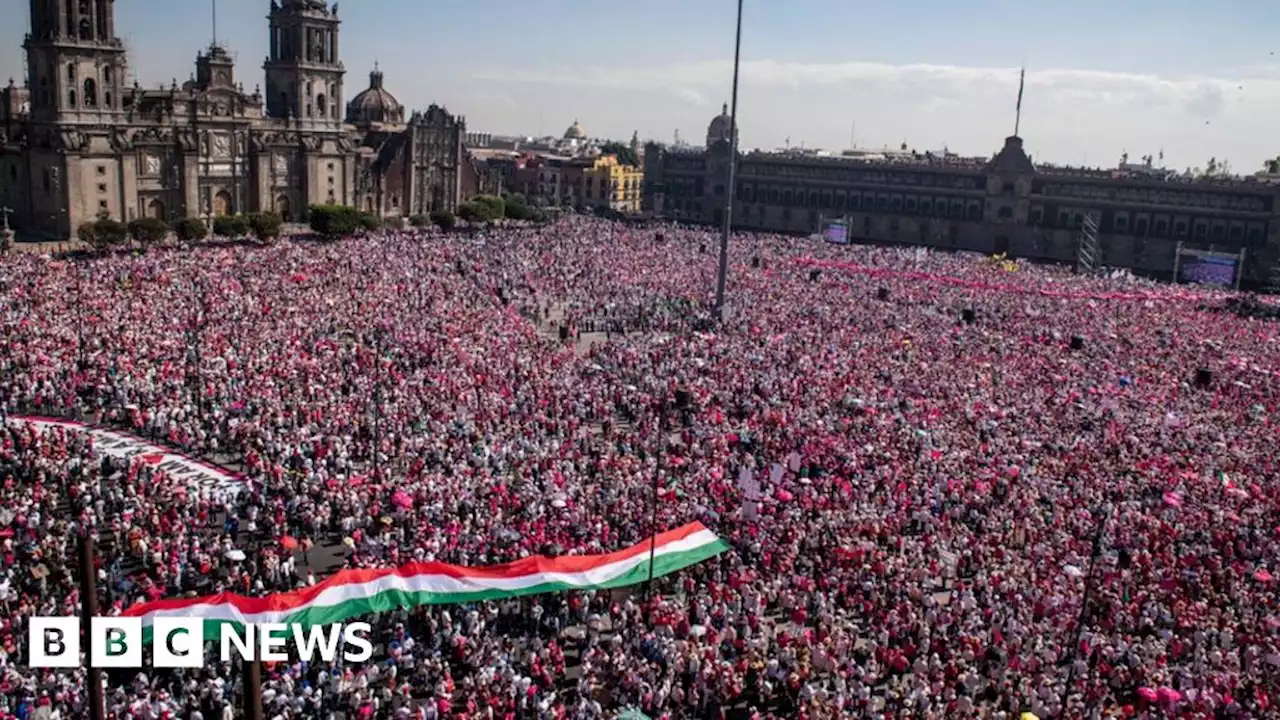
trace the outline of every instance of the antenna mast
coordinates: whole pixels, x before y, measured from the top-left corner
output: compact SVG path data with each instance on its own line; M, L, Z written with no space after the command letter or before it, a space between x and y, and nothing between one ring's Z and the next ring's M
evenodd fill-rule
M211 47L216 47L218 42L217 31L217 0L211 0L212 20L212 43Z

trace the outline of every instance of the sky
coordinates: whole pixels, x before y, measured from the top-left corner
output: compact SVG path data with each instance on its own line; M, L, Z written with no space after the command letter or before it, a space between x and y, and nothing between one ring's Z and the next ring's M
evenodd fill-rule
M1036 162L1111 167L1127 152L1131 159L1163 152L1166 166L1181 169L1226 160L1234 172L1251 173L1280 152L1274 133L1280 113L1280 3L1270 0L817 0L744 0L738 119L743 149L898 147L989 156L1013 130L1020 68L1027 68L1020 134ZM645 140L703 142L707 123L731 97L735 0L542 0L534 3L511 0L349 0L340 3L342 59L347 70L346 100L365 87L375 60L386 75L386 87L410 110L436 103L466 117L469 130L499 134L558 135L577 119L592 137ZM213 39L213 0L115 0L117 31L129 49L132 69L144 87L188 79L196 53ZM250 91L262 78L269 0L219 0L216 11L218 40L238 58L238 77ZM22 78L26 8L15 22L0 23L0 78Z

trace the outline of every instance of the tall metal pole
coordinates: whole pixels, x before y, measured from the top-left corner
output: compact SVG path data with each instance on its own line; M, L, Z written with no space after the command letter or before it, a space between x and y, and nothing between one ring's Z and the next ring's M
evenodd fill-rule
M96 567L95 560L96 556L93 539L88 528L82 528L79 551L81 606L81 620L85 642L85 654L88 663L87 674L89 713L90 720L104 720L104 702L101 669L92 666L92 643L91 618L97 615Z
M715 303L715 318L718 322L723 319L728 263L728 253L732 224L733 206L735 197L737 154L737 131L736 120L738 104L738 97L743 0L737 0L737 22L735 38L735 46L729 134L730 150L730 160L726 193L726 204L720 248Z
M263 698L261 668L261 662L256 659L244 659L242 669L244 674L243 683L243 713L245 720L265 720L262 702Z
M658 466L655 470L651 496L649 529L651 533L645 594L646 600L651 599L654 576L656 552L656 537L658 533L658 505L661 477L661 465L666 453L667 407L664 401L660 408L659 427L660 434L659 443Z
M1077 623L1075 635L1070 648L1070 667L1061 702L1062 706L1059 717L1067 717L1066 707L1072 693L1071 685L1073 684L1076 673L1077 657L1094 588L1094 580L1097 561L1103 550L1103 541L1110 514L1110 507L1100 508L1100 518L1092 542L1092 549L1082 597L1080 613Z

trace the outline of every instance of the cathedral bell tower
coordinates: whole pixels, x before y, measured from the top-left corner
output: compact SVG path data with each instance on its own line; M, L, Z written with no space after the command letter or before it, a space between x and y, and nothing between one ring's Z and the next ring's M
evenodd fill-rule
M30 0L31 28L24 45L28 64L32 120L45 123L80 123L101 124L119 121L122 111L123 89L127 73L127 60L123 43L116 37L114 22L114 0Z
M266 109L269 117L281 119L292 118L304 127L332 130L340 129L343 118L343 78L345 71L339 59L339 23L336 3L330 9L327 0L273 0L268 18L270 23L269 54L264 67L266 78Z

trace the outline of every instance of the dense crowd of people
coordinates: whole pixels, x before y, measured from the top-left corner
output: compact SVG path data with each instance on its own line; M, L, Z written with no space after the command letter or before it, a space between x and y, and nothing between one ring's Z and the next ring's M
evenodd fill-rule
M1206 311L1219 297L1172 288L914 249L862 248L757 234L734 237L727 316L712 323L716 239L704 229L630 226L577 217L544 227L443 235L393 231L325 245L303 241L65 260L10 253L0 264L0 398L8 418L0 446L0 718L85 718L85 672L28 668L25 617L77 612L76 536L89 531L98 539L98 587L103 613L152 599L228 591L257 595L311 584L335 567L387 567L421 559L482 566L527 556L606 553L697 518L726 539L733 550L656 583L655 592L581 592L389 613L375 617L376 663L281 663L264 669L264 704L268 718L606 718L629 706L653 718L1153 718L1268 717L1280 699L1280 495L1276 491L1280 356L1276 323ZM211 661L205 670L108 673L106 707L113 718L229 719L244 685L240 669ZM243 487L233 494L175 481L143 458L106 458L75 430L41 430L14 418L24 414L74 418L125 429L243 471ZM587 348L579 336L595 330L610 338Z

